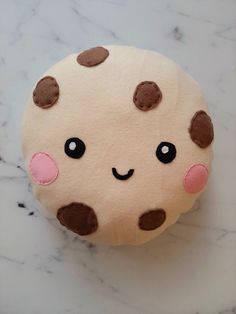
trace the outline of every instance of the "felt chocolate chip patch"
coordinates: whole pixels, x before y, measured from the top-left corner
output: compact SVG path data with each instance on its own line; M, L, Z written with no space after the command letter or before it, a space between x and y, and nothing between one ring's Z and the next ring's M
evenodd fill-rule
M81 65L88 67L92 67L97 65L105 61L109 54L109 51L106 49L102 47L96 47L87 50L79 54L77 58L77 62Z
M139 218L139 228L142 230L151 231L149 230L154 230L159 227L165 222L166 218L166 212L162 209L155 209L153 210L149 210L142 214Z
M205 148L209 146L213 140L214 136L214 132L213 125L211 119L208 114L205 111L201 110L196 112L191 121L191 126L190 124L189 130L190 136L193 142L194 142L201 148Z
M43 109L46 109L51 107L58 101L59 95L59 86L55 78L54 78L50 76L47 76L43 78L37 83L36 87L33 92L33 97L34 103L38 106Z
M70 230L82 236L88 235L93 233L97 230L98 226L98 223L96 215L93 209L90 207L82 203L78 203L74 202L66 206L60 208L57 213L57 217L60 223L66 227Z
M162 94L160 89L155 82L151 81L146 81L139 83L135 90L133 97L133 101L137 108L141 110L146 111L150 110L154 108L160 103L162 98Z

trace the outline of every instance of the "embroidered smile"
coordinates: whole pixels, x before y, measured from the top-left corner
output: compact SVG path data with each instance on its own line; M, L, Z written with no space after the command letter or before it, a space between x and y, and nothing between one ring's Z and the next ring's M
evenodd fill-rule
M130 169L126 174L122 175L117 172L116 168L112 168L112 172L114 177L119 180L126 180L130 178L133 174L134 173L134 169Z

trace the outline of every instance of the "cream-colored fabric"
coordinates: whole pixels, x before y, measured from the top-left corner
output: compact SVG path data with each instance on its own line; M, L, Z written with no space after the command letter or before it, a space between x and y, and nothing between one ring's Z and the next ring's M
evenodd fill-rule
M188 168L195 163L202 163L209 168L212 156L210 147L202 149L192 142L188 130L191 119L197 110L207 110L202 94L197 83L172 61L157 53L130 47L114 46L105 46L109 51L109 56L102 64L90 68L79 65L76 60L77 54L70 55L47 71L43 76L50 75L57 79L60 89L60 95L58 103L49 109L41 109L34 104L31 92L23 121L23 147L27 168L34 152L47 152L55 159L59 168L58 180L47 186L33 185L36 196L45 207L56 214L58 208L74 202L82 202L94 208L99 222L99 228L94 234L85 237L89 240L100 241L113 245L142 243L161 233L178 219L179 215L191 207L199 194L187 194L183 187L183 178ZM137 109L133 102L133 94L136 87L141 81L155 81L161 90L164 97L156 109L145 112ZM161 227L151 231L143 231L138 228L138 218L146 209L163 208L167 214L167 219ZM157 145L163 141L168 141L175 144L177 151L177 158L171 164L161 164L155 156ZM86 145L86 151L82 159L70 159L64 152L64 142L71 137L79 137ZM121 174L126 172L131 168L135 169L134 175L126 181L118 181L112 176L111 167L115 167Z

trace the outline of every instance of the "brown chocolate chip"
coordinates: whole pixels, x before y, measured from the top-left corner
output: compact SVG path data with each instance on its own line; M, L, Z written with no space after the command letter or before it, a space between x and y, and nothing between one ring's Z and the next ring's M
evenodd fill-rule
M135 90L133 97L133 101L137 108L141 110L146 111L150 110L154 108L160 103L162 98L162 94L160 89L155 82L151 81L146 81L139 83Z
M94 48L93 48L86 50L78 55L77 60L77 62L81 65L88 67L92 67L97 65L105 61L109 54L109 51L106 49L102 47L96 47Z
M191 124L189 128L189 132L192 140L194 142L201 148L205 148L209 146L213 140L214 136L214 132L213 125L211 119L207 114L205 111L201 110L195 113L191 121Z
M165 222L166 218L166 212L162 209L156 209L152 210L149 210L142 214L139 218L139 227L141 230L145 230L148 231L153 230L159 227Z
M37 83L36 87L33 92L33 99L35 104L41 108L46 109L51 107L58 101L59 95L59 87L57 82L56 79L50 76L47 76L43 78Z
M98 227L98 223L96 215L93 209L90 207L82 203L78 203L74 202L66 206L60 208L57 213L57 217L61 224L68 228L70 230L82 236L87 235L94 233L97 229Z

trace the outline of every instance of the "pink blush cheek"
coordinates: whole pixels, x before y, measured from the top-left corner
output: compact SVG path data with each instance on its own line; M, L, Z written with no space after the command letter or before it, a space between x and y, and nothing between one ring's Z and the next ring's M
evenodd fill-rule
M49 154L41 152L34 154L31 160L29 167L30 172L33 179L37 184L42 185L48 185L52 183L57 179L59 171L55 161L54 160Z
M202 164L194 164L188 169L184 178L184 187L186 192L191 194L200 192L205 186L207 182L208 178L208 172L207 167Z

